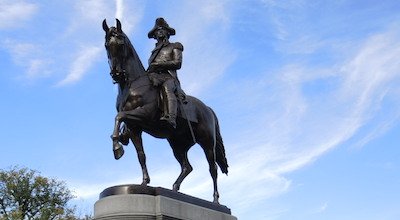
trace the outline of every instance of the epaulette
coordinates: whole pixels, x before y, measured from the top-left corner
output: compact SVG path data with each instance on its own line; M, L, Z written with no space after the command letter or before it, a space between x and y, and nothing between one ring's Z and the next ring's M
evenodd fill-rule
M183 51L184 50L183 46L180 42L176 42L172 44L174 44L174 49L177 49Z

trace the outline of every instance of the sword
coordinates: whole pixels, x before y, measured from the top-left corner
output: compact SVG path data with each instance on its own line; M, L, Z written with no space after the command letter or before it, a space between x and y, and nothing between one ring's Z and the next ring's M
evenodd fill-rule
M195 143L196 143L196 139L194 134L192 126L188 118L188 116L185 110L183 105L184 105L181 98L178 98L180 105L181 103L181 108L183 112L186 117L187 122L189 127L189 129L191 133L192 138L194 142Z

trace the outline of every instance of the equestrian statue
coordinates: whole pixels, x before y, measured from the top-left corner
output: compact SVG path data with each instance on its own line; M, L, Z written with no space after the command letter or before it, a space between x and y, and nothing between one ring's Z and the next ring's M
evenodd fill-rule
M130 139L134 145L142 171L143 177L142 185L146 185L151 181L146 166L146 158L143 147L141 132L145 132L157 138L167 139L177 160L181 166L181 172L172 187L172 191L178 191L183 180L193 169L188 160L188 150L197 142L203 149L209 165L209 169L213 182L213 202L218 203L219 196L217 184L217 164L223 173L228 174L228 165L217 117L213 110L198 99L185 94L181 88L177 74L177 70L181 68L182 60L183 45L177 42L173 43L169 41L170 36L176 33L163 18L157 18L154 26L148 34L148 38L153 38L157 40L155 48L152 52L149 61L149 68L145 69L132 44L122 29L120 20L116 19L116 27L108 27L105 19L102 25L105 32L105 46L107 53L111 76L114 83L118 84L118 94L116 103L117 113L113 132L111 136L115 160L121 158L124 153L123 145L128 145Z

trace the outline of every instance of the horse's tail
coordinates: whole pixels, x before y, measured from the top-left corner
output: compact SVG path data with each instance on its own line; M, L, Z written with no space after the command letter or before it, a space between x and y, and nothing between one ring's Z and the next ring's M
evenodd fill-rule
M218 120L216 115L214 111L210 108L210 109L214 116L215 122L215 130L216 142L215 151L216 157L216 161L220 168L222 172L223 173L228 174L228 166L229 168L227 161L224 146L221 134L220 135L220 130Z

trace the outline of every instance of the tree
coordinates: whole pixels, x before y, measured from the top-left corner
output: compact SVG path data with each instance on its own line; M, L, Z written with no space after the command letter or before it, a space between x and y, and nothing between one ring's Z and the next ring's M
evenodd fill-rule
M36 219L42 220L57 219L63 219L70 220L77 219L74 215L74 208L69 207L67 203L74 198L71 191L66 186L65 182L59 181L55 179L48 178L41 176L39 172L26 168L13 167L8 170L0 170L0 220L12 220L16 219L21 220L27 219L31 220Z

